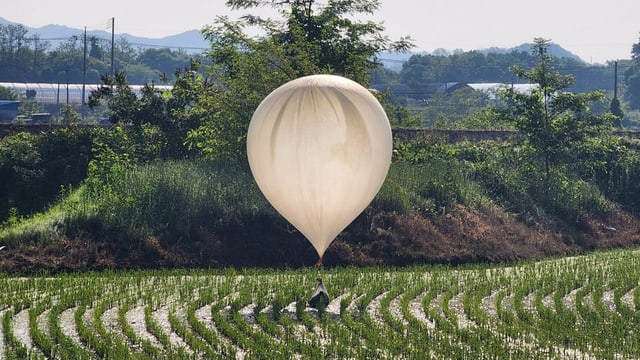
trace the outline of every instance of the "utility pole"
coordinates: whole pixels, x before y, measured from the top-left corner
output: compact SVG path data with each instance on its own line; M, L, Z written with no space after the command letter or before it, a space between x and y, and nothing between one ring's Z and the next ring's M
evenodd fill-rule
M87 58L87 33L86 26L84 27L83 56L83 63L82 84L82 106L86 105L85 104L85 88L86 80Z
M618 80L618 62L617 59L614 63L614 99L617 99L617 92L618 88L617 84Z
M38 42L38 35L33 36L34 46L33 67L34 77L35 79L37 72L37 60Z
M115 17L112 17L111 20L111 31L112 29L111 38L111 75L114 76L114 44L115 24Z

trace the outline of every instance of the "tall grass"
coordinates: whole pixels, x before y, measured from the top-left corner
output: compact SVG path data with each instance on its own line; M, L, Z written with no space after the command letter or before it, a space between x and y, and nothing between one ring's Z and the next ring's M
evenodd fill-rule
M223 219L235 216L248 215L271 210L252 179L247 169L204 160L158 162L144 165L113 167L107 170L108 178L90 178L80 187L61 196L60 202L45 212L28 219L23 219L0 231L0 243L8 244L17 241L39 242L54 240L63 236L98 236L108 233L131 239L139 239L158 234L178 240L187 239L199 232L215 230Z
M249 214L263 211L267 205L246 168L228 167L221 163L202 160L161 162L122 169L112 176L109 183L93 184L84 201L96 203L97 216L104 221L105 227L129 232L134 237L156 234L166 234L179 238L189 238L202 229L215 230L216 225L221 219L238 214Z

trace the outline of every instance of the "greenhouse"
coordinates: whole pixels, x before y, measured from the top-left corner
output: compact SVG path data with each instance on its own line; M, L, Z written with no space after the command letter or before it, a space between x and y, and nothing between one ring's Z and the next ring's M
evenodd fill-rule
M52 83L27 83L5 82L0 82L0 87L12 89L21 97L29 98L33 98L38 102L44 104L66 104L79 105L83 104L83 95L85 104L86 103L92 91L97 90L100 85L94 84L74 84ZM140 96L144 85L130 85L130 87L136 95ZM169 90L172 86L155 85L155 88L162 90Z

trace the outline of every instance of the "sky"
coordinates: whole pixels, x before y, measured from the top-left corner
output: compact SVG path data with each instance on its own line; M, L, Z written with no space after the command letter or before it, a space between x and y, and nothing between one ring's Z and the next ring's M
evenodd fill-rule
M414 41L417 51L433 51L440 48L450 50L460 49L464 51L483 49L494 46L508 48L532 41L537 37L548 39L577 55L588 63L604 63L610 60L629 59L632 45L640 41L640 1L636 0L460 0L380 0L381 8L369 19L383 23L387 35L393 40L409 35ZM153 38L160 38L213 24L217 16L224 15L236 18L250 11L232 11L226 7L224 0L157 0L153 1L131 0L90 1L84 0L14 0L3 3L0 16L10 21L37 28L49 24L57 24L81 29L85 27L89 30L107 29L108 19L115 17L115 32ZM253 14L270 14L263 9Z

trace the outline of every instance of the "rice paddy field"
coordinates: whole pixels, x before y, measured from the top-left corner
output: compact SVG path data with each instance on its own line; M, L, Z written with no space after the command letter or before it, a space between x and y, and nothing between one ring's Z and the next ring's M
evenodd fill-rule
M318 358L333 359L640 359L640 249L592 253L584 256L498 266L382 268L333 268L320 270L331 297L330 303L317 309L308 307L307 303L316 285L317 269L277 270L205 270L84 273L36 277L0 277L0 317L2 321L0 341L0 358L5 359L304 359Z

